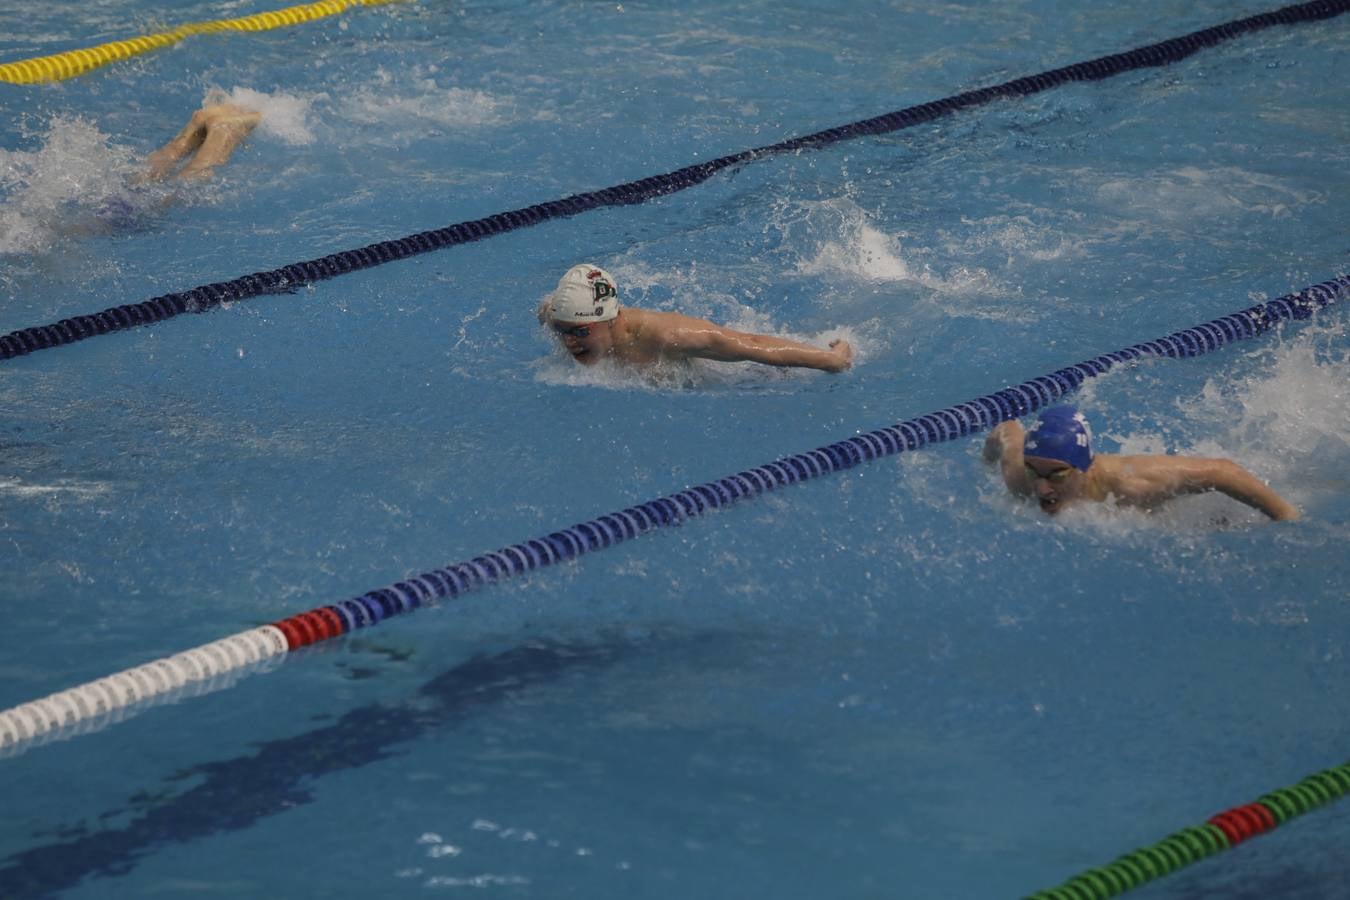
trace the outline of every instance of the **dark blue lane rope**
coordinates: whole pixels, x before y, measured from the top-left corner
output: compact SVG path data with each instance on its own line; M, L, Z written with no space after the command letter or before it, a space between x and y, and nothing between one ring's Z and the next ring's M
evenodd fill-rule
M440 599L453 598L472 589L611 546L662 527L676 526L689 519L753 496L881 458L981 432L1005 420L1021 417L1047 406L1114 367L1147 357L1188 358L1216 350L1228 343L1260 335L1286 319L1306 319L1318 309L1350 296L1350 275L1342 274L1334 279L1209 322L1079 363L979 398L694 487L455 564L325 607L342 621L341 634Z
M633 538L658 528L669 527L746 498L883 457L976 433L1001 421L1033 412L1117 365L1150 356L1181 358L1211 352L1230 342L1258 335L1285 319L1302 318L1350 293L1350 276L1344 275L1302 291L1180 332L1087 361L962 404L748 470L439 569L330 605L313 609L0 712L0 752L69 734L82 721L96 726L110 714L174 692L187 685L255 665L262 660L376 624L389 617Z
M1350 10L1350 0L1314 0L1226 23L1162 42L1010 81L720 158L605 189L580 194L318 258L109 309L90 315L79 315L51 324L22 329L0 337L0 359L7 359L99 335L157 322L188 312L203 312L225 302L293 291L302 286L350 272L608 206L636 204L699 184L722 170L765 157L822 147L838 142L907 128L1001 98L1031 95L1073 81L1100 80L1131 70L1168 64L1241 35L1277 25L1328 19Z

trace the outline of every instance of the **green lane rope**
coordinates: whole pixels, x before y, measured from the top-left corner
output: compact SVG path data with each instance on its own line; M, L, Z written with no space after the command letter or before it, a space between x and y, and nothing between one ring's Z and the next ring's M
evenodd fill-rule
M1204 824L1184 829L1158 842L1123 855L1104 866L1082 872L1057 887L1029 895L1025 900L1102 900L1113 897L1227 849L1274 828L1295 817L1327 804L1350 792L1350 762L1310 775L1291 787L1270 792L1254 802L1227 810L1212 817Z

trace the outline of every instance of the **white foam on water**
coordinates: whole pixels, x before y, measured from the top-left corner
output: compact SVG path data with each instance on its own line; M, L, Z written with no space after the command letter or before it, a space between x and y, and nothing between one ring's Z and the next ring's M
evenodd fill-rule
M1201 455L1230 456L1252 470L1297 505L1316 507L1321 496L1342 495L1350 488L1350 478L1345 474L1350 466L1350 349L1345 346L1343 324L1302 326L1291 336L1250 351L1242 362L1254 371L1236 379L1211 378L1197 396L1177 400L1179 414L1205 426L1206 432L1216 436L1197 440L1189 451Z
M141 170L132 149L116 144L93 123L79 116L53 115L43 131L36 135L36 150L0 150L0 255L42 252L50 249L65 236L90 225L91 211L125 194L129 179Z
M804 201L778 226L794 233L798 224L805 226L806 234L795 237L795 242L806 247L797 268L798 274L843 277L862 282L916 282L935 289L948 289L951 283L920 264L912 264L903 248L904 234L888 234L874 226L869 214L851 198L844 197L821 201Z
M311 144L316 140L313 120L315 103L327 100L328 95L324 93L305 95L279 91L268 93L237 85L227 91L217 88L209 89L202 104L228 102L262 113L262 118L253 135L273 137L289 145L300 146Z
M0 477L0 495L26 499L41 497L69 497L77 499L88 499L106 494L110 489L109 483L67 478L44 484L30 483L13 477Z
M1039 224L1029 215L1001 216L962 221L970 230L962 235L944 234L943 248L945 253L956 258L994 251L1002 253L1009 265L1019 261L1047 262L1080 259L1088 255L1084 240L1065 232L1062 227L1055 227Z
M887 231L877 226L872 215L848 197L795 204L796 210L785 212L774 227L783 230L793 244L803 249L794 269L798 275L827 278L842 285L832 296L844 299L870 296L911 288L916 302L938 313L965 318L1004 319L1022 313L1006 301L1018 291L1005 285L990 269L978 262L991 245L1003 248L1005 261L1020 258L1053 260L1079 253L1079 248L1048 229L1036 228L1028 221L1002 217L985 222L971 222L969 233L921 235Z
M413 77L410 82L395 79L394 75L383 69L378 69L371 83L358 86L337 105L339 115L353 122L366 125L378 125L410 130L398 137L404 141L419 128L434 126L450 128L478 128L503 124L511 119L507 112L508 102L488 92L452 86L443 88L431 77Z
M1289 185L1273 176L1232 167L1204 169L1193 166L1185 166L1132 177L1114 177L1099 181L1096 192L1101 200L1143 219L1169 223L1233 217L1238 214L1249 214L1276 219L1290 218L1304 205L1328 202L1328 194ZM1100 173L1084 172L1084 184L1100 180Z

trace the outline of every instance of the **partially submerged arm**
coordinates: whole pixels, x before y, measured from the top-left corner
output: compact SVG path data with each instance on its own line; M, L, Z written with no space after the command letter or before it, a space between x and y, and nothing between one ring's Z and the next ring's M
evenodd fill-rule
M1275 521L1299 519L1299 511L1245 468L1228 459L1153 456L1121 458L1122 474L1119 492L1125 501L1147 506L1173 496L1218 491L1263 513Z
M783 367L805 367L831 372L840 372L850 368L852 361L852 349L848 342L841 339L832 340L827 349L773 336L736 331L707 321L684 316L667 319L663 336L663 349L666 355L684 358L700 358L731 362L748 361Z
M998 463L1006 486L1015 494L1026 496L1032 494L1032 487L1025 473L1023 448L1024 434L1023 426L1015 420L1001 422L988 434L983 450L983 458L988 463Z

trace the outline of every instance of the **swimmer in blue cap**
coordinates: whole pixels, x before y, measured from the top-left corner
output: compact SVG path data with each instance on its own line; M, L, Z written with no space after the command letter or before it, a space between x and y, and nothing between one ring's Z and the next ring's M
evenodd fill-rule
M1276 521L1297 519L1300 512L1247 470L1228 459L1141 455L1123 456L1093 453L1091 431L1085 417L1072 406L1057 406L1041 412L1028 431L1018 421L1006 421L995 427L986 440L983 453L986 462L999 462L1005 484L1015 495L1036 497L1042 511L1054 516L1069 504L1083 500L1098 501L1113 500L1122 505L1150 509L1173 497L1216 490L1260 511Z

